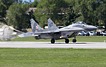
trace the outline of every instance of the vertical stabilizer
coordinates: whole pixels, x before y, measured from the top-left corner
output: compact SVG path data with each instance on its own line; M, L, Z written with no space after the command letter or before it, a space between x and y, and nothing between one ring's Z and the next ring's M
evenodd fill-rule
M40 27L37 23L37 21L36 23L34 19L30 19L31 24L32 32L39 31L40 31L44 29Z
M48 29L53 30L59 29L49 17L48 22Z

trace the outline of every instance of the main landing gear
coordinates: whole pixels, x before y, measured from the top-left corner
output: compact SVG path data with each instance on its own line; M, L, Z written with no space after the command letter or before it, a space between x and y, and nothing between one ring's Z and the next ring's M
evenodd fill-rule
M65 43L69 43L69 39L65 39Z
M53 37L51 40L52 45L53 44L55 43L55 39Z
M51 40L52 45L53 44L55 43L55 39L53 37ZM65 43L68 44L69 43L69 39L65 39ZM71 41L74 43L78 42L77 41L75 38Z
M76 35L72 41L74 43L76 43L77 42L76 37Z
M52 45L53 44L55 43L55 39L53 37L51 40ZM69 39L65 39L65 43L69 43Z
M74 43L78 42L77 41L75 38L71 41ZM69 43L69 39L65 39L65 43Z

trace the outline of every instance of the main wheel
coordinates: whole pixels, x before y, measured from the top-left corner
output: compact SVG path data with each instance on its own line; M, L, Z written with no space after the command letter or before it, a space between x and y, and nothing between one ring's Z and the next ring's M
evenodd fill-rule
M53 44L55 43L55 39L53 37L51 40L52 45Z
M65 39L65 43L69 43L69 39Z
M73 39L72 42L75 43L78 41L75 39Z

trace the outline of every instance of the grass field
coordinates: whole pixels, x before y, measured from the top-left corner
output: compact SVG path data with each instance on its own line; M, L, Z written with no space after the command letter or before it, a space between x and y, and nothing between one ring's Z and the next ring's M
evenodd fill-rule
M106 36L77 36L77 41L80 42L104 42L105 39L106 41ZM16 38L11 41L30 41L43 42L50 42L50 39L43 39L37 40L33 38L35 37L27 37L23 38ZM57 40L55 41L64 42L64 38L63 40ZM70 38L70 43L72 40L72 38Z
M106 49L15 49L5 48L1 48L0 51L0 67L106 67Z

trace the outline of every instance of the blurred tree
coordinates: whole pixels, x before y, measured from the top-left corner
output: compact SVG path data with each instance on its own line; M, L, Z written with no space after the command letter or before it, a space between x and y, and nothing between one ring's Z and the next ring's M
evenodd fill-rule
M68 6L69 8L68 4L69 3L67 3L63 0L41 0L38 5L37 8L36 12L35 10L35 15L37 19L38 21L39 19L40 25L41 23L43 27L43 24L47 23L47 19L50 18L54 19L52 20L59 24L62 23L60 24L65 24L63 23L65 18L66 18L65 15L67 13L66 10Z
M0 17L5 17L6 11L6 5L1 1L3 0L0 0Z
M79 14L75 11L73 6L71 5L70 4L69 11L67 11L68 15L67 16L68 18L67 19L68 21L64 24L67 25L68 25L72 23L73 22L75 22L76 18L77 18L81 15Z
M7 24L5 18L6 18L6 14L8 10L8 9L10 6L11 5L16 1L12 0L0 0L0 22Z
M16 29L21 30L27 28L29 25L28 26L30 18L28 14L26 14L26 12L28 9L28 5L24 4L20 4L14 3L15 4L11 5L8 11L7 15L7 19L8 25L13 25Z
M38 0L33 0L35 1L31 3L32 8L33 7L37 7L38 4Z
M6 12L10 6L11 5L16 1L13 0L0 0L0 9L1 7L0 11L0 15L3 17L5 17L6 13Z
M106 0L104 0L100 1L101 5L97 8L97 12L98 14L97 13L98 19L103 21L105 28L105 32L106 30Z

